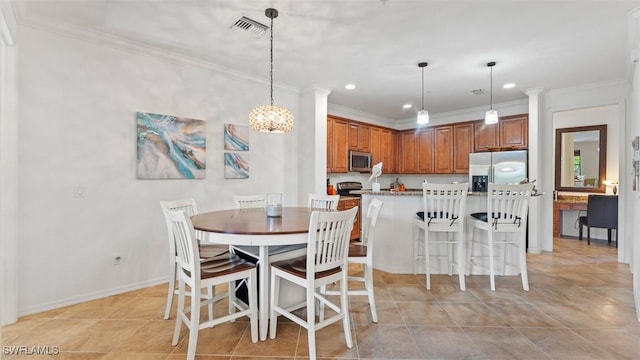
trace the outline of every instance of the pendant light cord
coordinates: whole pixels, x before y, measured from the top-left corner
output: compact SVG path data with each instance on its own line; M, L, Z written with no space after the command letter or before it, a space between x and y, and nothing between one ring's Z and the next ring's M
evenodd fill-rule
M422 110L424 110L424 67L422 67Z
M273 96L273 23L274 25L273 17L271 17L271 21L270 42L270 101L272 108L274 103Z
M492 110L492 78L492 74L493 66L491 66L490 69L490 110Z

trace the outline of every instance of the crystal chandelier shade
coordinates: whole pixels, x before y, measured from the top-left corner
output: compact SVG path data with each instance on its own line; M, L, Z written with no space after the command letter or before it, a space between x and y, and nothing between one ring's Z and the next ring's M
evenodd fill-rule
M279 15L276 9L269 8L265 10L265 15L271 19L270 35L270 105L262 105L255 108L249 113L249 124L251 128L258 132L271 133L286 133L292 130L294 123L294 118L292 112L285 107L274 105L273 94L273 19Z

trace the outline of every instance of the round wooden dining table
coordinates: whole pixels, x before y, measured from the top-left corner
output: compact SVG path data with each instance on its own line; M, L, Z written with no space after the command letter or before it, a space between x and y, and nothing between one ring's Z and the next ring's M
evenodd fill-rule
M312 211L319 210L307 207L283 207L281 217L267 217L265 208L256 208L225 210L205 212L192 216L191 220L196 231L196 235L202 242L243 246L256 246L259 250L258 261L259 277L258 282L259 290L259 325L260 339L265 340L267 336L269 309L269 246L289 245L306 243L308 238L309 221Z

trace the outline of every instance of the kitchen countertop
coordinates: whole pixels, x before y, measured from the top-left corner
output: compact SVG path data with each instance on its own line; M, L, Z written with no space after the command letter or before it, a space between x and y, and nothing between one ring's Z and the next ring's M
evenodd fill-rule
M365 189L361 190L354 190L350 192L353 194L367 195L386 196L423 196L422 190L414 189L408 189L405 191L398 191L382 190L378 192L375 192L370 189ZM470 196L487 196L487 192L468 192L467 195ZM539 192L531 196L535 197L544 195L546 193L542 192L542 193Z

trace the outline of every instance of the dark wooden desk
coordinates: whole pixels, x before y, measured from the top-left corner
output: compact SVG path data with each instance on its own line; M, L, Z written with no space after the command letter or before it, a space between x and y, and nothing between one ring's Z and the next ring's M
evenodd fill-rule
M587 196L581 197L573 197L566 199L561 199L554 201L553 206L553 237L559 237L561 233L562 227L561 215L562 211L576 211L580 210L587 211Z

